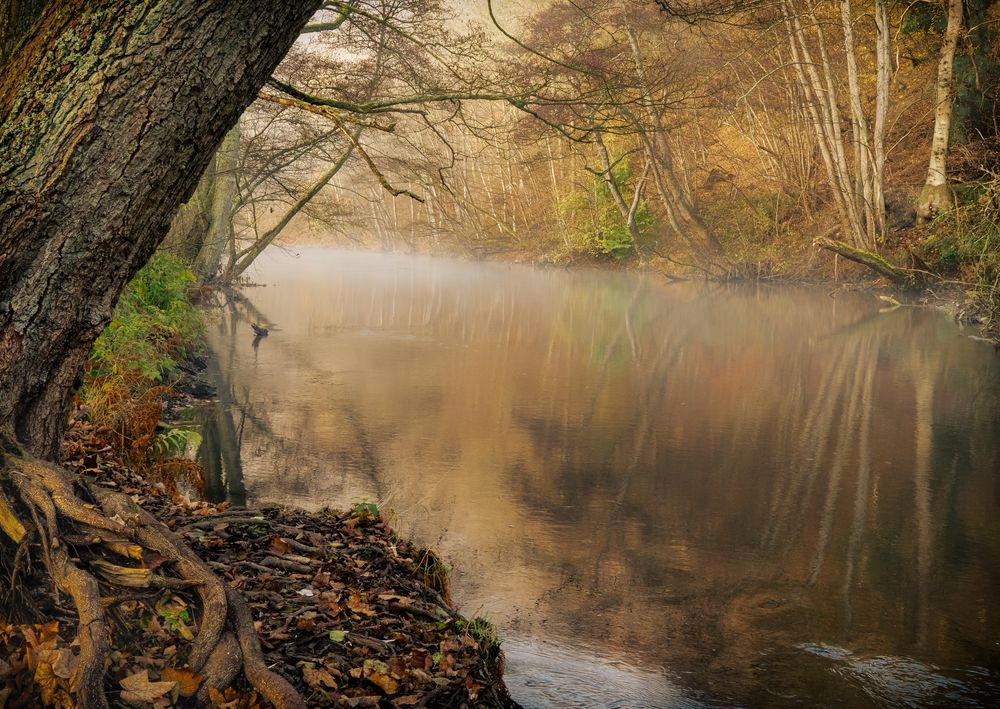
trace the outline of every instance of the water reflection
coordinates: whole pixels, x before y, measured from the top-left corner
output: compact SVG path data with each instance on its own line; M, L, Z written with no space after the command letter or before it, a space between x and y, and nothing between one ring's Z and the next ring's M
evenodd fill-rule
M219 455L228 494L313 508L374 498L399 512L400 526L442 549L456 567L456 595L466 612L486 612L519 644L508 665L515 696L551 704L553 693L531 690L552 681L570 688L593 687L590 702L604 705L591 663L580 661L552 670L534 643L554 640L574 656L625 662L648 671L634 675L649 706L684 706L687 702L859 706L898 702L871 688L901 668L929 667L940 682L916 681L898 703L937 705L956 695L984 705L997 698L997 579L1000 448L1000 361L934 311L903 307L884 313L870 296L791 288L716 288L673 286L622 274L540 271L513 266L308 250L299 258L272 253L257 279L266 282L222 319L212 338L224 384L215 436L242 452L242 466ZM821 658L802 647L845 647L855 664ZM277 324L255 348L249 321Z

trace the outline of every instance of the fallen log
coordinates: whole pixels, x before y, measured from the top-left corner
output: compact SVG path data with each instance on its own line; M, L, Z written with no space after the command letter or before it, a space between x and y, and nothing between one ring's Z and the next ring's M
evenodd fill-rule
M874 271L894 284L909 289L919 287L923 280L924 272L895 266L876 253L855 247L845 242L824 237L818 237L812 242L815 246L830 251L856 263L860 264Z

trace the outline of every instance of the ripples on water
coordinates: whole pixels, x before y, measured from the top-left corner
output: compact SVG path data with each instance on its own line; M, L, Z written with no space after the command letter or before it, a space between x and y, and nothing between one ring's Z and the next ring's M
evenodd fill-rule
M925 705L946 706L978 706L989 705L990 697L995 697L1000 689L985 668L972 667L964 670L961 678L944 676L940 668L918 662L907 657L881 656L866 658L856 656L847 649L805 642L800 649L831 661L828 670L842 677L848 682L856 685L879 706L892 707L912 707Z
M693 696L691 691L668 679L664 674L644 671L622 662L615 662L569 646L543 642L525 643L515 638L504 643L509 672L508 687L525 707L556 707L570 709L593 705L597 702L606 707L626 709L650 709L668 706L678 709L702 709L711 706Z
M227 312L212 335L221 404L208 414L202 454L212 495L320 507L373 499L398 512L398 526L442 550L454 567L454 590L465 614L486 613L509 639L509 682L526 706L931 706L998 703L1000 543L1000 359L935 311L915 308L884 309L872 296L814 288L672 286L628 274L554 271L426 258L305 250L300 258L275 253L264 257L248 302ZM272 324L271 335L254 347L247 319Z

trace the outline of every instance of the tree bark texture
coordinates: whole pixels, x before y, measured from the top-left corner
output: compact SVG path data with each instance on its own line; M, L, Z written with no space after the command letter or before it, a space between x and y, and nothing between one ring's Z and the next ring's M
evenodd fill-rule
M28 33L30 29L48 4L50 0L0 0L0 70L5 65L19 43Z
M55 458L63 429L65 409L94 339L100 334L124 285L145 262L168 230L173 212L190 196L215 149L292 44L300 29L320 4L318 0L278 3L271 0L139 0L63 0L49 5L0 74L0 256L0 428L11 430L22 444L44 457Z
M935 120L927 178L918 198L917 205L917 220L924 221L933 217L935 213L948 209L950 200L950 191L947 184L946 159L948 150L950 126L953 106L953 65L963 13L963 0L948 0L948 21L939 59L936 97Z

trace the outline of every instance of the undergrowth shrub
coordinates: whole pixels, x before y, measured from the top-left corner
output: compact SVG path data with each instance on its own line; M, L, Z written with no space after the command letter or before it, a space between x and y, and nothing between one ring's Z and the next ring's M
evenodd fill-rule
M90 357L89 370L93 377L112 376L136 370L149 379L159 381L175 372L178 359L188 354L201 340L203 326L200 314L188 298L188 291L195 281L194 276L181 260L170 254L158 253L139 272L126 288L115 310L112 321L96 342Z
M1000 174L987 172L987 179L964 185L956 194L957 208L937 217L930 227L930 232L925 244L926 254L931 265L937 272L953 276L970 285L968 296L969 305L984 317L987 328L996 329L1000 323Z
M572 248L583 253L617 259L628 257L644 244L635 244L625 222L612 196L610 188L604 178L594 177L590 189L577 188L560 199L557 205L558 222L565 242ZM640 236L646 237L651 235L658 222L645 199L640 199L635 215L635 220ZM633 196L628 187L633 180L629 160L620 161L611 171L617 184L622 186L625 199L630 203Z
M801 277L810 266L811 229L804 227L806 218L799 204L794 202L786 195L775 192L747 192L733 188L727 192L718 191L709 198L703 199L698 208L705 222L722 242L727 261L727 276L733 280Z
M78 396L78 416L89 420L95 433L120 459L145 477L162 482L170 492L177 493L177 481L184 477L196 490L201 488L200 467L182 457L188 438L194 433L178 429L165 428L162 423L165 402L176 394L170 385L180 360L191 354L203 339L203 322L200 314L187 296L195 278L181 260L171 254L157 253L127 286L114 312L112 321L95 343L89 359L83 387Z

